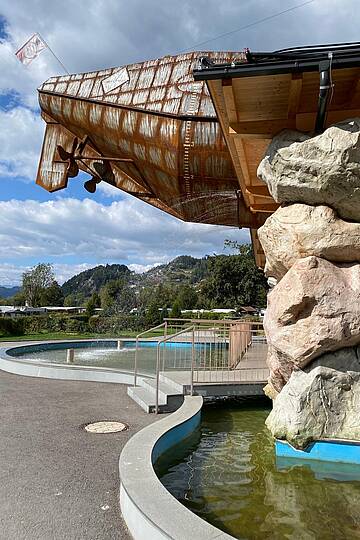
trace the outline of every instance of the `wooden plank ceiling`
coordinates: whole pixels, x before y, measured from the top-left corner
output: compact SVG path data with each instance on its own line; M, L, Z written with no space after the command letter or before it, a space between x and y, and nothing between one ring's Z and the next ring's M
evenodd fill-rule
M257 169L273 136L283 129L294 129L311 134L314 129L317 112L319 89L319 72L302 73L217 79L207 81L208 86L223 133L231 156L245 204L253 214L272 214L279 206L271 196L266 186L257 176ZM328 110L325 127L348 118L360 116L360 67L332 70L333 91ZM257 264L263 268L265 261L264 255L254 229L251 233Z

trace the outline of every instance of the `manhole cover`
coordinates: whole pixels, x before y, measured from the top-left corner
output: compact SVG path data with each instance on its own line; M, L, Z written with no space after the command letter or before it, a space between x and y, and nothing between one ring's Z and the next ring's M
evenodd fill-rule
M92 423L85 426L85 430L91 433L98 433L102 434L120 432L126 430L128 426L124 423L113 421L102 421L98 422Z

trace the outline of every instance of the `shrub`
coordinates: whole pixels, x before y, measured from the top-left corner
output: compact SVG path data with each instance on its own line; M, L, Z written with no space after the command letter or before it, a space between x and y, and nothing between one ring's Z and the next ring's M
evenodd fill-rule
M24 321L25 317L14 318L8 317L0 317L0 336L7 337L5 336L24 335Z

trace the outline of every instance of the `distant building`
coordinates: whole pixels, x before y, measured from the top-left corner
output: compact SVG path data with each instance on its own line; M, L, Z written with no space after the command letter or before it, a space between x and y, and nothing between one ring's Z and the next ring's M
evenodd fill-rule
M82 306L48 306L36 308L27 305L25 306L0 306L0 316L7 316L14 317L36 315L40 315L48 313L79 314L85 313L86 308ZM96 308L95 311L100 312L103 310L100 308Z

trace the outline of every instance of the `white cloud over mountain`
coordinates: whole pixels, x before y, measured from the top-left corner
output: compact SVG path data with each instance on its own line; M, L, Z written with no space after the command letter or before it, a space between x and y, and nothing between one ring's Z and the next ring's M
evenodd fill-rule
M224 240L228 238L242 242L249 240L248 231L231 228L182 222L148 205L129 196L107 206L89 199L81 201L76 199L58 199L46 202L13 200L0 203L0 243L2 247L0 255L0 272L8 284L18 281L11 278L11 270L7 265L10 259L12 265L19 263L24 259L31 260L33 264L38 261L46 261L58 264L66 259L68 270L73 260L75 274L81 260L91 266L108 262L120 262L129 265L135 271L146 269L158 263L163 263L181 254L199 256L223 251Z

